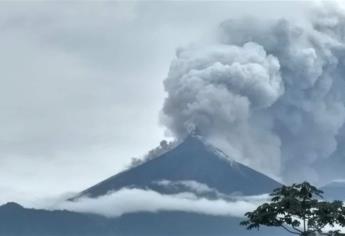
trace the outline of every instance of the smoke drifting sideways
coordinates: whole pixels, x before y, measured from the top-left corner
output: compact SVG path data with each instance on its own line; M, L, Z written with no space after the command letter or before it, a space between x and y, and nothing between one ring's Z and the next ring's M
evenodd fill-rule
M340 147L345 145L345 139L341 138L345 133L345 12L335 2L324 2L320 8L316 8L306 17L305 22L300 24L285 19L265 21L257 19L227 20L221 23L217 42L212 45L196 45L180 48L176 51L176 58L172 61L168 75L164 82L167 95L162 112L161 121L177 139L182 139L195 128L206 140L222 149L234 159L272 176L280 177L286 182L308 180L317 183L327 182L329 177L321 175L316 163L329 163L333 156L340 155Z

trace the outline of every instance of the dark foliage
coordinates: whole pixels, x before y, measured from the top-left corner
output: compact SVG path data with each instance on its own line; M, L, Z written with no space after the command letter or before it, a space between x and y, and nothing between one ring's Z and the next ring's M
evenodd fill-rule
M260 206L252 212L247 212L245 215L248 219L240 224L246 226L248 230L261 227L259 226L280 227L293 234L300 235L309 235L316 232L322 232L326 225L333 226L336 224L341 226L345 226L345 209L341 201L328 202L323 200L322 196L323 192L307 182L304 182L300 184L294 184L290 186L283 186L274 190L271 194L271 201Z

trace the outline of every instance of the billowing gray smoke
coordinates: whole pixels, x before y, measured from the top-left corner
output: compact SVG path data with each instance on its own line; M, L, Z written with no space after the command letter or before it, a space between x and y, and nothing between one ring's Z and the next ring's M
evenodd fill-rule
M304 178L314 181L321 180L313 165L336 155L339 146L345 145L345 140L338 138L345 134L344 124L345 120L345 14L333 4L324 4L321 10L317 9L308 20L308 24L298 25L283 19L272 22L245 19L241 20L228 20L222 23L219 40L215 45L185 47L178 50L164 84L168 95L164 104L162 121L177 138L182 138L195 128L204 137L220 147L235 159L272 175L282 177L286 182Z

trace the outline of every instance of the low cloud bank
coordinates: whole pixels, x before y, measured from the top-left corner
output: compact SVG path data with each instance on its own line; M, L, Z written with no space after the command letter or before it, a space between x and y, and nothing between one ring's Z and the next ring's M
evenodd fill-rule
M195 195L191 193L183 193L171 195L160 194L160 193L150 190L124 188L118 191L96 198L82 198L76 201L65 201L53 207L56 209L63 209L77 212L98 214L108 217L117 217L127 213L142 212L178 211L180 211L217 216L225 216L242 217L245 212L252 211L260 204L267 199L267 195L263 195L255 197L246 198L246 197L233 201L228 201L220 199L215 200L211 200L204 198L199 198Z
M214 193L221 194L215 189L211 188L207 185L203 183L200 183L196 181L191 180L175 181L166 180L163 180L155 182L155 184L168 188L179 187L184 187L189 190L193 192L202 194L207 193Z

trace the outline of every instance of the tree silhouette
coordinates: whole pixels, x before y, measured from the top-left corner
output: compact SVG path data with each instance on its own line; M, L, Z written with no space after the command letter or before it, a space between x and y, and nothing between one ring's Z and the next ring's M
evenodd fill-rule
M258 229L262 226L276 227L280 227L292 234L306 236L317 232L322 233L324 228L328 226L334 227L336 225L345 226L345 209L341 201L328 202L323 200L322 196L323 192L307 182L304 182L300 184L294 184L290 186L283 186L274 190L270 195L271 197L271 201L260 205L257 209L252 212L247 212L245 215L248 219L240 223L250 230L255 228ZM329 233L336 232L338 231L329 231Z

